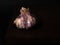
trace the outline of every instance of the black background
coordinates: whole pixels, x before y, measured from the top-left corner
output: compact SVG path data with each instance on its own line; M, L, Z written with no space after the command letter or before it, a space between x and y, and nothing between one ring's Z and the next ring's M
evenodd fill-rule
M1 21L0 25L1 29L0 31L1 37L0 35L1 43L1 44L6 43L8 44L13 43L21 43L25 41L23 40L30 42L28 41L33 42L35 42L38 43L36 42L41 43L39 42L45 43L43 42L47 43L45 42L49 43L50 42L54 43L59 42L60 34L60 16L59 18L60 14L60 13L59 9L60 10L59 6L59 2L58 4L56 0L39 0L41 1L37 0L1 0L0 3L0 14L1 12L0 16L1 20L0 23ZM39 23L36 25L38 27L35 29L30 29L32 30L36 30L31 32L31 31L24 32L26 31L18 31L16 32L15 30L15 33L13 29L12 31L12 28L16 30L18 30L14 28L14 25L13 27L11 22L15 19L13 18L17 18L15 17L19 15L19 10L22 6L27 7L29 7L31 11L31 13L35 14L35 16L37 19ZM23 35L19 33L21 33L21 32L25 33L27 35L28 34L32 35L33 39L32 40L29 36L26 36L30 38L27 39L28 38L24 38L20 39L19 35ZM10 35L18 35L18 36L14 36L16 37ZM41 25L40 23L41 20ZM10 33L9 31L10 29ZM6 36L7 34L7 38ZM10 39L9 37L10 36Z

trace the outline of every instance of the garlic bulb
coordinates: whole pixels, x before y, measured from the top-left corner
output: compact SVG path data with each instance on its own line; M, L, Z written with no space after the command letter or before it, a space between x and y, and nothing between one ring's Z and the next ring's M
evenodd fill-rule
M27 9L23 7L22 7L20 11L21 14L14 20L14 24L16 24L16 27L22 29L22 28L26 28L27 29L31 27L36 23L36 19L33 17L31 15L29 11L29 8Z

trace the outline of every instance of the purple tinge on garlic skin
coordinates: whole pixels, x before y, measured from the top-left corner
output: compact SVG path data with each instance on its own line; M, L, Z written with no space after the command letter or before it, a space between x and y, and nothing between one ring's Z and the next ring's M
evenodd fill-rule
M14 24L16 24L16 27L19 28L26 28L27 29L31 27L36 23L36 19L33 17L32 17L30 13L26 8L22 7L21 11L22 10L24 10L20 12L21 14L14 20ZM25 11L25 12L24 13L24 11Z

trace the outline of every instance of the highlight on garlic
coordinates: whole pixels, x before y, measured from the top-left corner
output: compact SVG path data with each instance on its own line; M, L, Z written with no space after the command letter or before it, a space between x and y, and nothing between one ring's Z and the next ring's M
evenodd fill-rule
M20 15L15 19L13 23L15 24L17 28L24 29L22 28L28 29L33 26L36 22L36 20L33 16L32 18L30 11L29 13L29 8L25 8L23 6L20 10Z

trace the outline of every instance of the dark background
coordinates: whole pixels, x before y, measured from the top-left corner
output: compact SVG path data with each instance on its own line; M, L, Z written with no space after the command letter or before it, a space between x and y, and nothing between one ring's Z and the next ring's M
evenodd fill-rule
M56 0L39 0L41 1L37 0L1 0L0 3L0 11L1 15L0 13L1 22L0 20L1 24L0 22L0 28L1 28L0 32L1 36L0 34L1 44L6 43L6 44L17 43L27 43L25 42L31 43L35 42L36 43L48 43L52 42L53 43L60 42L59 40L60 36L60 22L59 24L60 20L60 14L59 16L60 12L59 3L58 4ZM19 15L19 10L22 6L27 7L29 7L31 12L32 13L33 13L37 20L38 24L33 27L34 28L29 29L29 30L30 31L24 31L19 30L14 27L12 23L13 21L16 17L17 16ZM34 30L32 31L31 32L30 30Z

